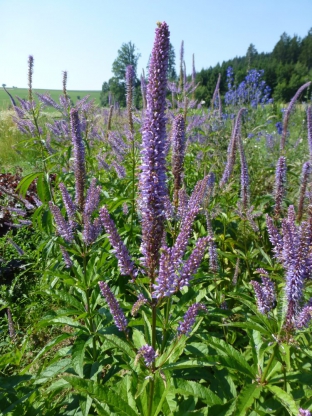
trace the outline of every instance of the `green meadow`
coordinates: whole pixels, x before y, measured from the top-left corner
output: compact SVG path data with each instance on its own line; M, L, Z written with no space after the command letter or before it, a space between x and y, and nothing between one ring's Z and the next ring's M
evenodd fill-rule
M72 90L67 92L73 103L87 95L90 95L90 99L94 99L96 104L100 105L100 91L90 91ZM19 97L24 99L28 99L28 88L7 88L8 92L14 97ZM49 93L52 98L57 102L59 101L59 97L62 93L62 90L37 89L33 89L34 94L38 93L40 94ZM10 99L8 95L2 87L0 90L0 110L4 110L9 108L10 104Z

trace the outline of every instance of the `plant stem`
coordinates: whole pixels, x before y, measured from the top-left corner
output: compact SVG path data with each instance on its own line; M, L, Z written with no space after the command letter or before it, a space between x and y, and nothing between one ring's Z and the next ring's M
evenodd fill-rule
M277 345L276 343L273 348L273 352L264 371L261 378L261 383L265 383L267 381L265 380L268 372L275 357L275 352Z

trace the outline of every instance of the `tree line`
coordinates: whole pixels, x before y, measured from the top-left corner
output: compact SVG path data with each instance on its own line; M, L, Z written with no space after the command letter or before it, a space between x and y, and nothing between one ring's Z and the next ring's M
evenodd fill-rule
M267 53L259 53L253 43L248 47L245 56L234 58L202 70L196 74L196 81L199 85L195 93L195 99L210 103L220 73L221 74L220 89L221 96L224 96L228 89L226 72L230 65L234 70L234 83L237 85L242 82L250 69L264 69L263 79L271 89L271 94L276 102L288 102L300 86L312 78L312 27L305 37L301 38L296 35L291 37L287 33L283 33L271 52ZM123 44L118 52L117 59L113 62L112 71L115 76L103 83L101 95L101 105L107 106L118 102L120 106L125 106L125 70L127 65L133 65L136 76L136 80L134 88L135 106L141 108L140 81L137 76L137 65L140 55L133 43L129 42ZM177 80L177 74L175 68L175 55L174 48L170 44L170 50L168 76L170 80ZM142 75L148 79L148 67L147 73Z

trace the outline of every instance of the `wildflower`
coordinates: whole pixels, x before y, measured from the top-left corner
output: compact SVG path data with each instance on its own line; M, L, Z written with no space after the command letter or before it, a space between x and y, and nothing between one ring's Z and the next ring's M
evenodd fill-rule
M183 318L183 320L179 322L178 331L179 335L186 334L184 335L189 335L195 322L196 317L199 311L202 310L207 311L206 307L202 304L198 303L195 303L189 307L186 313Z
M278 160L276 167L275 180L275 206L274 211L276 217L280 214L281 208L282 203L285 192L286 176L286 158L282 156Z
M312 108L310 105L307 109L307 121L308 139L309 151L310 155L310 159L312 162Z
M308 326L312 318L312 302L310 301L309 303L302 308L301 312L297 316L295 324L296 328L300 329Z
M298 221L301 221L303 213L304 201L306 193L306 190L310 173L311 173L311 169L310 162L305 162L303 165L302 169L301 180L300 194L298 208L298 213L297 217Z
M147 107L142 137L142 148L141 152L142 158L141 172L139 185L141 200L142 226L142 244L141 248L144 258L144 262L148 269L149 276L153 283L155 276L155 271L159 262L159 252L164 226L164 198L167 192L166 185L165 156L165 148L166 144L165 139L166 134L165 115L166 93L167 80L166 79L168 63L169 41L169 32L167 23L162 22L156 30L156 35L150 61L149 74L149 81L147 89Z
M227 182L231 175L235 161L237 144L237 138L240 134L241 124L241 119L242 115L245 110L245 108L241 108L238 113L236 119L227 151L228 156L226 166L224 170L222 178L220 182L220 187L224 186Z
M288 124L291 112L296 102L300 95L304 90L310 86L311 82L306 83L300 87L290 102L284 114L283 127L282 135L280 143L280 150L283 151L285 146L287 131Z
M146 366L151 366L155 360L157 356L156 352L155 351L152 346L150 346L147 344L143 346L138 350L138 357L143 356Z
M105 229L108 235L110 243L113 246L114 252L118 260L118 265L122 274L130 275L134 280L137 275L137 271L131 259L127 249L120 237L117 230L115 225L108 212L107 208L104 206L100 211L100 218Z
M61 213L60 209L56 206L50 201L49 203L50 209L54 217L58 234L66 241L68 242L72 242L74 238L73 231L70 225L66 222Z
M119 330L120 331L126 331L128 323L126 318L118 302L106 282L100 280L99 284L101 293L106 300L107 303L114 320L116 326Z
M80 123L77 109L73 108L70 112L71 127L71 131L74 153L74 165L75 181L76 199L76 203L82 212L83 209L84 201L85 168L85 151L81 133Z
M180 114L175 117L173 125L172 142L172 171L174 178L174 206L177 207L178 203L179 191L182 186L182 181L183 165L186 139L185 138L185 128L184 115Z
M140 293L137 300L134 304L132 308L131 313L132 316L136 316L139 310L143 304L147 303L147 299L145 299L144 295L141 293Z

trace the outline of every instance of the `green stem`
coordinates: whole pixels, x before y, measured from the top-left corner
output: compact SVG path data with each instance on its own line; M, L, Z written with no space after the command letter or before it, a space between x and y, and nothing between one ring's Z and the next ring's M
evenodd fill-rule
M152 412L153 399L155 383L155 360L152 365L153 378L151 379L150 384L150 391L148 401L148 411L147 416L151 416ZM156 351L156 311L157 306L154 304L152 307L152 346L155 351Z
M266 377L273 361L275 357L275 352L277 345L278 344L275 344L273 350L273 352L271 356L263 373L261 379L261 383L265 383L266 381Z
M167 340L168 334L167 327L169 319L169 315L171 303L171 299L169 297L167 300L165 314L165 321L163 331L163 336L160 352L163 353Z

